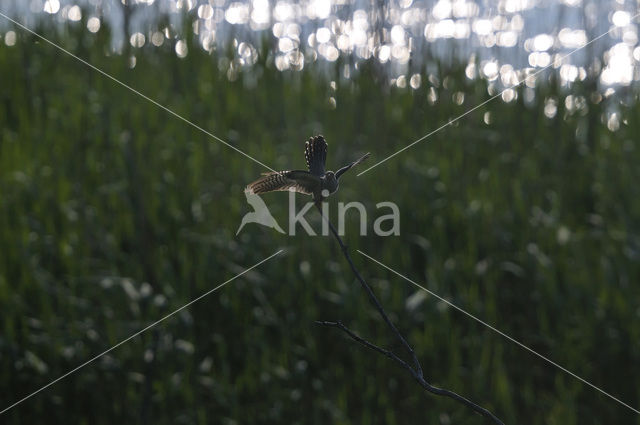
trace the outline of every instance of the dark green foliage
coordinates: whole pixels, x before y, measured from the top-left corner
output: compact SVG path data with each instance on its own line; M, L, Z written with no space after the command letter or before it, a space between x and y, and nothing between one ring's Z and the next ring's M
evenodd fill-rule
M288 236L251 224L234 237L243 214L249 211L241 189L265 169L50 46L20 32L16 46L0 48L0 392L0 410L283 247L283 254L3 415L1 423L430 424L480 424L483 420L452 401L425 394L393 362L361 348L336 331L315 326L314 320L340 320L381 346L394 343L354 279L331 237ZM361 177L346 175L330 206L335 220L338 201L360 200L369 206L371 232L378 201L396 201L402 212L401 237L358 236L355 214L348 220L346 242L380 260L635 407L639 406L640 352L640 193L639 106L620 107L626 122L614 134L600 121L609 100L588 104L588 111L567 114L563 91L552 85L536 89L534 103L495 101ZM105 57L108 36L71 31L59 33L56 40L98 67L277 170L304 167L303 143L310 135L322 132L330 143L328 162L332 169L370 150L374 156L360 171L488 98L485 83L466 80L460 68L451 71L435 105L429 104L427 76L419 90L387 88L367 65L350 80L338 80L335 92L312 64L299 73L280 73L267 65L256 74L242 72L231 83L214 59L191 44L187 59L177 59L171 47L136 49L137 67L128 69L126 55ZM354 258L395 321L416 349L430 381L476 401L510 423L546 424L640 423L631 411L440 302L355 253ZM286 225L288 194L278 193L263 197L282 226ZM558 99L558 115L550 120L543 113L545 97ZM591 89L576 84L570 92L591 99ZM462 106L451 101L456 90L466 93ZM491 111L491 125L482 122L486 111Z

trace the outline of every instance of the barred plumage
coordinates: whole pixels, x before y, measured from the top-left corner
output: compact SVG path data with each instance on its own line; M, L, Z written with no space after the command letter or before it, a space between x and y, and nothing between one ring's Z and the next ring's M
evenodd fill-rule
M305 144L305 158L309 171L297 170L263 173L262 177L247 186L246 191L257 194L275 191L285 191L289 190L312 195L314 200L321 200L338 189L338 180L343 173L368 158L369 152L357 160L340 169L335 173L331 171L325 171L325 164L328 144L322 135L311 137Z
M319 135L320 136L311 137L305 144L305 159L310 173L322 177L325 173L325 167L327 151L327 147L328 145L323 136Z
M308 174L304 171L284 171L264 173L262 177L247 186L247 190L253 193L259 194L274 191L287 191L291 190L305 194L310 194L320 190L321 183L319 178L305 178L297 174L303 173Z

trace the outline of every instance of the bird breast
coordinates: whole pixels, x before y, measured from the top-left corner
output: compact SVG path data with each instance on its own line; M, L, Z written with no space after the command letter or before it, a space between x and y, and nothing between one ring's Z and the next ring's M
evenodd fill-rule
M331 179L324 177L322 180L322 189L327 191L328 189L329 193L333 193L337 190L339 185L337 180L335 178Z

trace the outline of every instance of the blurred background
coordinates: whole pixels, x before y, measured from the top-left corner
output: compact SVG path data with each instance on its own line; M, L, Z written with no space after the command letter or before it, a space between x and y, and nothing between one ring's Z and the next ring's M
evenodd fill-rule
M329 142L328 167L334 169L370 150L368 167L496 95L494 99L420 143L361 176L347 174L330 202L330 216L337 221L337 202L359 200L369 208L368 235L360 237L357 213L347 215L346 242L383 262L634 407L640 406L640 172L638 84L640 73L635 1L542 0L254 1L208 0L3 0L0 11L0 410L282 248L286 252L0 416L1 423L428 424L479 424L487 422L455 402L425 393L391 361L356 345L337 330L317 327L314 320L341 320L374 343L400 350L352 275L332 237L286 236L254 223L235 235L243 215L251 210L241 191L265 169L9 21L15 20L276 170L304 167L304 140L323 133ZM354 261L416 350L430 383L456 391L489 409L509 424L563 424L640 423L639 415L477 323L354 252ZM400 237L378 237L372 232L377 202L394 201L402 212ZM288 193L263 196L280 225L287 226ZM319 230L318 214L311 210L308 220Z

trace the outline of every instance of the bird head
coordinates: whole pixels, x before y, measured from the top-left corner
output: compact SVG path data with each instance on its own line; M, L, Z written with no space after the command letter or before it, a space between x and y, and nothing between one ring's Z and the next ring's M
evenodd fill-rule
M335 192L337 190L338 186L338 181L334 172L332 171L327 171L324 178L325 178L325 188L331 193Z

